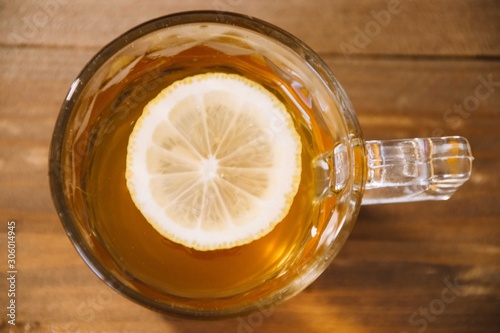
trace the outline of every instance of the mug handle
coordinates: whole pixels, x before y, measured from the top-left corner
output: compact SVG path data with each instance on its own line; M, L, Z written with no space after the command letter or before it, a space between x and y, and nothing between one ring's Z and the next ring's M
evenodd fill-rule
M446 200L466 181L470 178L473 159L469 143L465 138L457 136L450 137L420 138L401 140L366 141L365 143L368 172L365 190L362 200L362 205L430 200Z

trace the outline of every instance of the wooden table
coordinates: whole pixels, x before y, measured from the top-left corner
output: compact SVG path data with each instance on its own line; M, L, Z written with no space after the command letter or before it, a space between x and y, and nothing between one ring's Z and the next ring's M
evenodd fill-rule
M254 1L232 0L138 1L0 0L0 305L0 332L282 332L465 332L500 332L500 149L497 144L500 140L500 3L496 0L375 0L322 0ZM343 84L355 107L367 139L422 137L436 135L463 135L470 140L475 158L472 178L447 202L413 203L363 207L356 226L347 244L333 263L317 281L298 296L274 308L271 314L258 313L220 321L191 321L157 314L127 300L104 285L87 267L72 246L61 225L52 203L48 185L47 156L54 122L70 84L91 56L117 35L142 22L164 14L193 9L229 10L255 16L276 24L301 38L323 57ZM16 326L7 324L8 288L8 224L11 220L16 222Z

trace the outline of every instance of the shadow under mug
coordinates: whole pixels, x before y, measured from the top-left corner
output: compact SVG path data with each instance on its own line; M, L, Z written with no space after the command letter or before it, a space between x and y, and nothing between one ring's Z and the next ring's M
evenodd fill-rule
M50 150L50 183L54 203L68 235L80 255L95 273L108 285L123 295L147 307L168 313L201 317L229 316L276 304L298 293L310 284L327 268L346 240L356 219L361 204L370 204L447 199L470 176L472 160L469 146L465 138L455 137L379 141L365 141L353 109L345 93L326 64L309 47L292 35L270 24L248 16L224 12L202 11L174 14L149 21L125 33L103 48L85 67L71 86L56 123ZM314 200L335 202L323 208L321 225L310 230L307 241L301 240L305 245L277 271L247 288L231 294L188 296L153 286L128 271L95 229L92 212L89 207L88 170L94 151L107 143L99 141L100 124L108 115L96 106L104 91L124 80L137 62L146 59L171 59L185 51L201 45L215 49L229 58L242 55L255 58L280 80L288 82L293 94L302 96L313 111L314 121L326 134L331 145L325 145L319 155L303 168L310 168L314 179ZM174 75L181 75L174 65L162 63L153 71L146 72L152 80L159 80ZM201 58L187 60L199 62L201 71L207 71ZM108 102L111 108L123 96L118 95ZM118 115L124 109L111 111Z

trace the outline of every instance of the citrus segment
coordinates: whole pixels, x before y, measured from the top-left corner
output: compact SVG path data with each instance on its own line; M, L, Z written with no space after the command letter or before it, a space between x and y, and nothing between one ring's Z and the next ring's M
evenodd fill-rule
M235 74L209 73L190 77L176 82L164 89L157 97L150 101L137 121L130 136L127 151L126 176L127 185L133 201L149 223L164 237L188 247L203 251L229 248L249 243L267 234L286 216L298 189L301 170L301 142L290 115L279 99L259 84Z

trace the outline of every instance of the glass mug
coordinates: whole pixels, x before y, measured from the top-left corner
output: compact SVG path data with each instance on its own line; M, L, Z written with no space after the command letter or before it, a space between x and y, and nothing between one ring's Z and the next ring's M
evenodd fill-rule
M88 63L71 86L55 126L50 153L50 184L54 203L68 235L79 253L94 272L108 285L123 295L147 307L168 313L201 317L229 316L276 304L298 293L314 281L327 267L346 241L362 204L372 204L447 199L470 177L472 158L468 142L463 137L449 137L365 142L352 106L342 88L324 62L305 44L290 34L270 24L250 17L232 13L203 11L173 14L143 24L129 31L106 46ZM290 109L302 142L302 172L298 192L287 216L268 234L248 244L222 250L198 251L175 243L162 236L151 227L133 204L125 185L126 144L131 131L145 104L174 81L196 74L216 71L239 74L259 83L275 94ZM280 126L269 124L268 132L278 131Z

